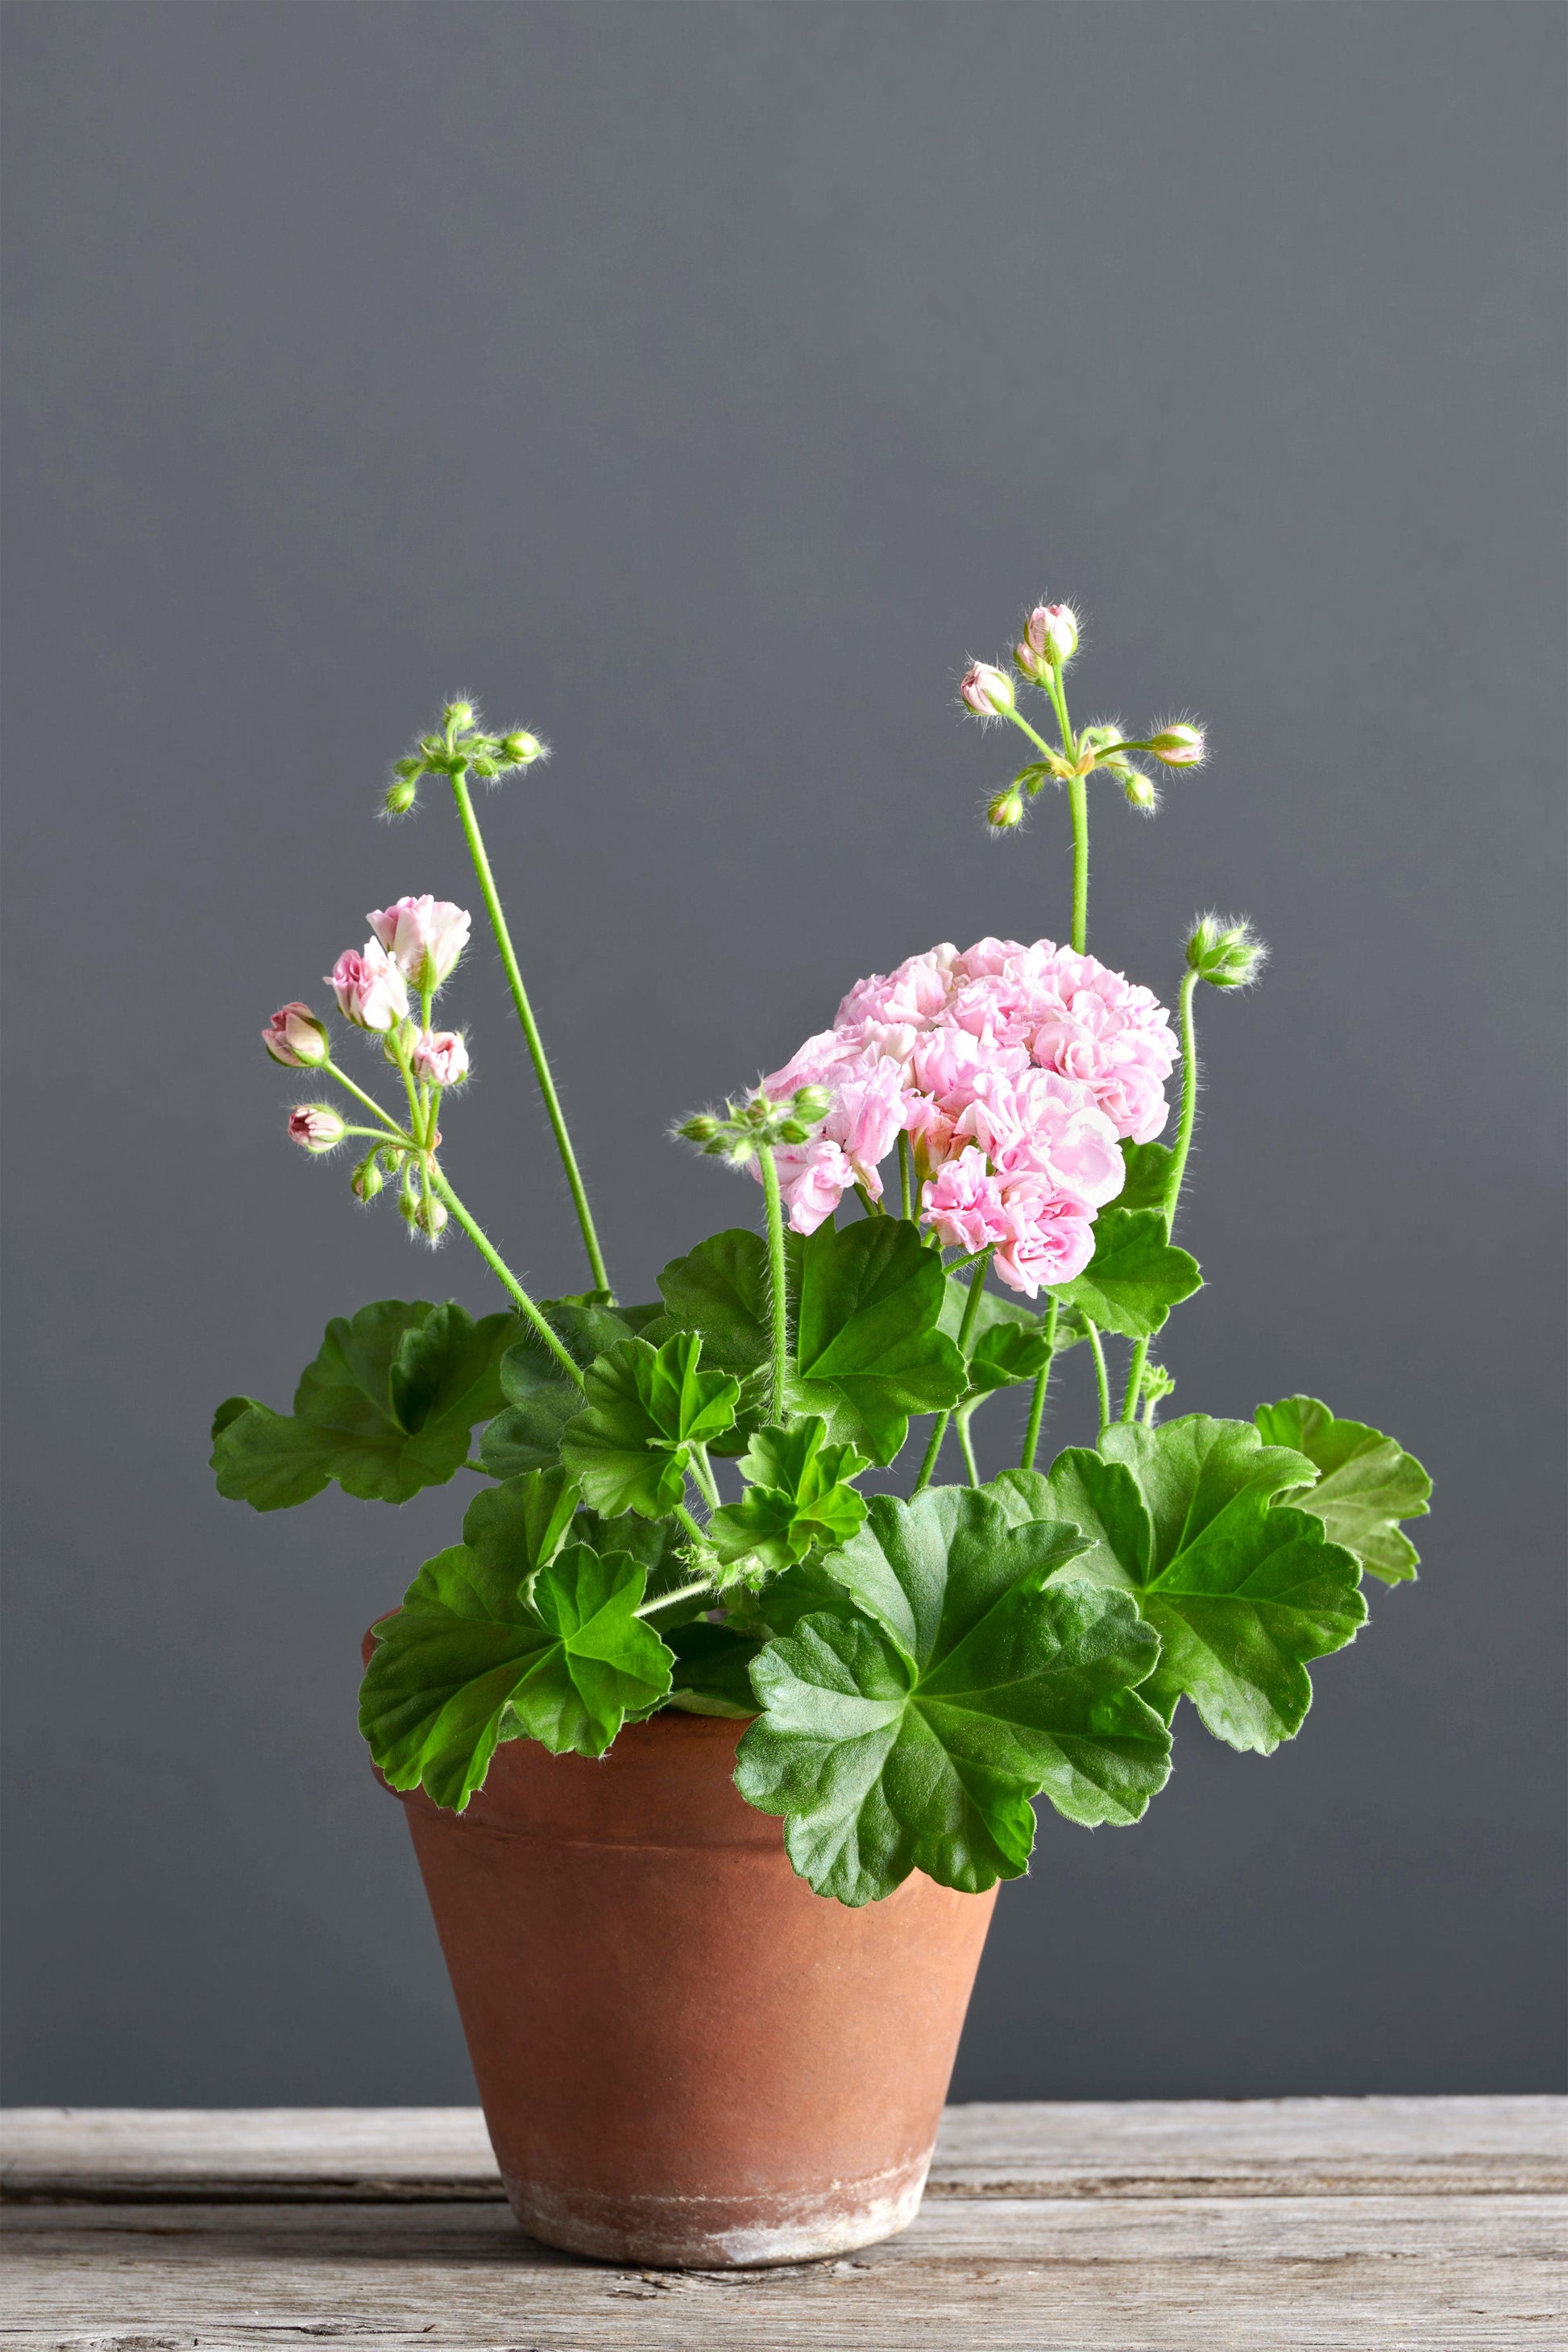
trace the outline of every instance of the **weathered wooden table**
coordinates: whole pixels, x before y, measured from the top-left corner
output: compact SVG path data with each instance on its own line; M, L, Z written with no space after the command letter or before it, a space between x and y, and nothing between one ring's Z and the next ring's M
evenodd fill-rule
M0 2284L0 2346L122 2352L331 2343L387 2352L566 2352L576 2347L983 2347L988 2352L1219 2352L1219 2347L1557 2347L1568 2344L1568 2100L1530 2097L967 2106L950 2108L923 2211L905 2235L849 2260L744 2273L637 2273L556 2255L521 2235L507 2211L477 2109L195 2111L13 2110L5 2117L3 2170L8 2253Z

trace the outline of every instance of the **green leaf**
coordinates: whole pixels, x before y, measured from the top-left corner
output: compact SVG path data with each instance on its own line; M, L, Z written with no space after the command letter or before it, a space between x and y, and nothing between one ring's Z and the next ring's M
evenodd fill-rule
M493 1476L505 1477L557 1463L563 1427L584 1408L584 1391L563 1370L558 1360L528 1324L522 1324L518 1342L503 1359L500 1374L508 1406L486 1429L479 1448L479 1461ZM647 1323L663 1311L658 1307L610 1311L589 1295L542 1301L542 1309L574 1361L583 1368L633 1333L633 1317Z
M949 1409L961 1402L965 1385L963 1359L940 1327L945 1282L939 1253L923 1245L917 1225L900 1219L879 1217L858 1221L839 1233L826 1224L800 1244L795 1336L797 1372L789 1395L793 1411L824 1417L832 1438L856 1445L879 1465L891 1464L907 1440L909 1415Z
M1057 1292L1063 1303L1080 1311L1098 1326L1134 1339L1152 1337L1164 1322L1171 1307L1201 1287L1201 1276L1195 1259L1167 1241L1163 1216L1151 1209L1130 1210L1116 1205L1102 1211L1095 1223L1095 1253L1086 1271Z
M705 1363L741 1381L767 1364L770 1348L766 1246L759 1235L746 1229L728 1229L701 1243L691 1253L668 1264L658 1277L658 1286L669 1315L681 1328L698 1333L702 1339Z
M1048 1582L1082 1549L1075 1529L1055 1523L1015 1524L996 1500L974 1489L931 1489L910 1504L875 1497L866 1527L824 1566L851 1605L801 1617L792 1633L769 1643L752 1669L763 1713L741 1741L736 1784L752 1805L786 1816L785 1845L794 1867L819 1891L851 1906L885 1896L917 1867L944 1885L974 1892L1024 1870L1035 1834L1031 1799L1044 1792L1068 1817L1091 1823L1136 1820L1169 1772L1169 1732L1132 1689L1153 1667L1159 1646L1129 1596L1070 1580Z
M699 1370L702 1341L695 1334L679 1334L657 1349L640 1339L623 1340L588 1368L585 1407L567 1425L561 1441L562 1459L576 1476L587 1503L605 1513L634 1511L652 1519L670 1514L682 1500L692 1449L728 1431L733 1422L740 1384L731 1376Z
M1104 1587L1128 1589L1161 1640L1161 1659L1144 1695L1168 1719L1181 1696L1191 1698L1210 1732L1236 1748L1268 1753L1299 1729L1311 1701L1308 1663L1352 1641L1366 1615L1354 1555L1326 1539L1322 1524L1304 1508L1274 1500L1284 1491L1312 1482L1313 1465L1295 1450L1263 1444L1253 1424L1190 1415L1152 1430L1119 1423L1105 1433L1099 1454L1074 1447L1059 1456L1045 1482L1055 1510L1081 1529L1089 1549L1073 1571ZM1006 1473L1002 1480L1024 1499L1023 1473Z
M634 1614L644 1591L644 1571L623 1554L602 1558L584 1544L574 1544L536 1567L531 1602L509 1571L462 1544L425 1563L397 1613L383 1621L362 1688L360 1723L375 1761L393 1788L424 1787L437 1803L460 1811L484 1781L497 1743L527 1734L554 1751L602 1755L628 1713L657 1703L668 1692L673 1660L658 1636Z
M482 1571L505 1576L529 1591L537 1570L553 1558L573 1529L577 1503L576 1486L563 1468L558 1465L513 1477L476 1496L468 1507L462 1524L464 1543L473 1553Z
M1050 1360L1053 1350L1046 1334L1046 1318L1018 1302L984 1289L977 1309L968 1360L967 1386L958 1410L965 1411L1001 1388L1034 1380ZM957 1343L974 1275L965 1278L952 1274L946 1276L940 1328Z
M759 1640L734 1628L700 1621L680 1626L667 1636L677 1659L668 1705L681 1711L738 1718L751 1718L759 1712L750 1679L750 1667L763 1647Z
M220 1494L264 1510L302 1504L333 1478L354 1497L401 1503L426 1486L447 1482L469 1455L472 1427L501 1408L500 1363L519 1331L519 1318L501 1313L476 1322L458 1304L380 1301L328 1326L321 1351L300 1378L291 1417L248 1401L227 1399L216 1418L212 1461Z
M1257 1409L1255 1422L1266 1443L1295 1448L1316 1465L1321 1474L1317 1486L1294 1498L1297 1506L1322 1520L1329 1538L1353 1552L1364 1569L1389 1584L1415 1578L1418 1560L1416 1549L1396 1523L1426 1514L1432 1482L1422 1465L1390 1437L1360 1422L1336 1418L1320 1400L1299 1395Z
M1125 1183L1114 1204L1119 1208L1131 1211L1147 1209L1163 1211L1175 1154L1170 1148L1157 1142L1140 1144L1123 1139L1121 1148L1126 1169Z
M868 1466L865 1457L847 1445L826 1446L826 1423L815 1415L787 1430L768 1426L755 1434L738 1467L751 1483L740 1502L719 1508L710 1520L706 1534L725 1565L750 1555L769 1571L779 1571L820 1546L840 1545L855 1533L865 1517L866 1501L848 1482Z

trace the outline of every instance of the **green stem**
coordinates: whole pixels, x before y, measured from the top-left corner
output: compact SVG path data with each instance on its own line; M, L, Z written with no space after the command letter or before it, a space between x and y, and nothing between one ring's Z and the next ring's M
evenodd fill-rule
M690 1465L692 1475L710 1509L721 1508L721 1498L712 1470L704 1445L692 1444Z
M1048 1387L1054 1362L1055 1341L1059 1312L1059 1300L1054 1297L1050 1300L1047 1326L1047 1339L1052 1351L1035 1383L1020 1466L1026 1469L1033 1469L1036 1462Z
M770 1416L774 1424L782 1424L784 1417L789 1363L787 1268L781 1190L773 1148L763 1143L759 1151L766 1209L771 1329Z
M1134 1421L1149 1350L1149 1339L1145 1338L1138 1341L1131 1357L1126 1388L1120 1417L1122 1423Z
M912 1220L914 1213L914 1189L912 1154L908 1131L900 1131L898 1144L901 1196L901 1215L906 1220Z
M533 1013L528 997L468 787L465 774L452 776L455 800L512 997L529 1049L581 1227L595 1287L608 1292L611 1287L583 1181Z
M1108 1370L1098 1327L1085 1316L1085 1326L1094 1361L1100 1411L1100 1435L1103 1434L1111 1421Z
M340 1084L379 1118L390 1134L404 1141L411 1141L415 1139L397 1127L381 1105L353 1080L329 1058L318 1066Z
M1089 871L1089 842L1087 785L1085 777L1074 776L1068 779L1068 791L1073 834L1072 923L1071 944L1077 953L1086 952ZM1048 689L1061 731L1064 753L1070 763L1079 757L1078 742L1070 725L1060 667L1057 666L1050 670Z
M981 1298L994 1245L990 1245L983 1254L971 1283L957 1341L959 1351L967 1360ZM911 1500L924 1489L932 1475L952 1415L951 1410L939 1413L911 1496Z
M1199 1072L1197 1062L1193 1000L1199 975L1190 968L1184 975L1179 996L1179 1013L1183 1059L1183 1096L1178 1132L1163 1204L1168 1237L1173 1228L1194 1126Z
M637 1618L646 1618L701 1592L711 1590L711 1579L703 1577L647 1601L631 1613ZM693 1529L700 1537L701 1532L694 1521L690 1521Z
M562 1367L579 1388L585 1387L584 1376L536 1305L500 1255L455 1192L437 1162L427 1157L425 1163L430 1184L530 1322Z
M476 1474L488 1476L492 1475L481 1462L468 1457L460 1466Z
M674 1506L672 1514L696 1541L705 1546L708 1541L706 1532L683 1502ZM656 1605L667 1605L669 1595ZM705 1577L702 1583L710 1583L712 1579Z
M970 1486L976 1488L981 1483L978 1473L970 1431L970 1416L966 1413L958 1416L958 1436Z

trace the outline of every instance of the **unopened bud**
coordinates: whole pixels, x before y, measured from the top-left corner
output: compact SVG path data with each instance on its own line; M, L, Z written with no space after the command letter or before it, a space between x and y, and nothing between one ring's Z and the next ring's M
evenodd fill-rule
M384 803L384 812L390 816L398 816L407 814L417 804L417 784L410 779L397 778L387 789Z
M1147 748L1167 766L1184 768L1194 767L1202 763L1205 756L1205 740L1202 730L1189 724L1180 723L1164 729L1148 740Z
M679 1125L677 1131L682 1139L698 1145L704 1145L713 1140L720 1133L720 1121L710 1114L700 1114L693 1116Z
M376 1152L373 1151L368 1157L356 1166L351 1178L351 1188L357 1198L367 1204L375 1199L384 1187L385 1180Z
M1040 686L1046 685L1051 673L1052 666L1047 656L1036 651L1026 638L1017 644L1014 651L1015 665L1022 676L1031 683Z
M500 738L499 749L501 759L511 767L526 766L545 756L545 747L538 738L527 730L514 730Z
M346 1124L335 1108L327 1104L296 1106L289 1113L287 1129L290 1138L313 1154L332 1150L344 1139Z
M443 714L446 724L458 731L466 730L475 726L477 716L475 706L468 699L457 699L447 705Z
M499 761L488 752L476 752L470 761L471 772L483 781L493 781L502 772Z
M1152 780L1139 771L1129 768L1124 772L1124 789L1128 803L1133 808L1145 813L1153 813L1159 807L1159 793Z
M960 697L971 711L984 718L1008 713L1015 708L1015 692L1011 680L992 664L975 663L971 666L961 682Z
M833 1096L829 1090L820 1086L806 1086L796 1090L793 1098L792 1110L796 1119L814 1126L826 1117L833 1105Z
M1078 618L1071 607L1061 603L1037 606L1030 614L1026 624L1024 643L1037 658L1051 667L1060 667L1071 659L1076 652L1079 635Z
M1016 786L1011 786L994 796L987 807L987 822L994 830L1005 830L1015 828L1022 823L1025 812L1022 796Z
M295 1002L283 1006L272 1015L261 1036L270 1058L284 1066L299 1068L319 1067L329 1058L330 1042L326 1027L304 1003Z
M448 1223L448 1213L443 1202L434 1196L427 1196L419 1201L416 1221L418 1229L425 1237L432 1242L437 1241Z
M1268 950L1253 934L1249 923L1207 915L1198 919L1186 947L1186 964L1205 982L1218 988L1228 989L1248 985L1258 976Z

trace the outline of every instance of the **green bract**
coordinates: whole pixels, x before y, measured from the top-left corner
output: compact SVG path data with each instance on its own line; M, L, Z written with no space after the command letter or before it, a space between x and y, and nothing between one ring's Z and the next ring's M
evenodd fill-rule
M500 1410L500 1360L519 1334L519 1317L493 1314L476 1323L459 1305L386 1300L330 1323L320 1353L300 1377L292 1415L280 1414L249 1398L227 1399L215 1416L212 1463L220 1494L266 1511L303 1503L334 1479L354 1497L401 1504L423 1487L449 1480L468 1455L473 1426Z
M1134 1692L1154 1666L1159 1645L1130 1598L1080 1580L1048 1581L1085 1548L1076 1529L1055 1520L1019 1524L986 1492L940 1488L910 1504L879 1496L860 1533L822 1564L842 1599L767 1645L751 1670L763 1714L742 1741L736 1783L752 1804L786 1816L785 1843L795 1868L818 1891L854 1906L882 1897L918 1867L942 1884L973 1893L1023 1871L1035 1836L1031 1800L1043 1792L1068 1817L1089 1823L1135 1821L1168 1773L1170 1739L1164 1723Z
M557 1753L603 1754L628 1714L658 1703L669 1691L673 1657L657 1633L635 1615L646 1587L645 1570L624 1553L599 1554L584 1542L560 1547L573 1499L562 1474L533 1473L516 1481L502 1512L480 1510L497 1498L481 1496L464 1520L465 1541L424 1564L395 1615L383 1620L362 1689L360 1722L375 1762L395 1789L422 1787L438 1804L461 1811L484 1781L497 1743L526 1734Z
M594 1362L585 1377L586 1408L566 1424L560 1441L561 1457L575 1475L587 1503L605 1513L634 1511L652 1519L672 1512L681 1502L693 1454L732 1426L740 1385L723 1373L700 1371L701 1340L683 1333L655 1348L638 1338L619 1342Z
M1129 1590L1162 1642L1160 1663L1145 1695L1169 1718L1181 1696L1191 1698L1207 1729L1234 1747L1267 1753L1299 1729L1312 1698L1306 1664L1350 1643L1366 1616L1356 1557L1327 1539L1321 1521L1293 1503L1293 1492L1315 1480L1314 1465L1294 1449L1264 1445L1253 1424L1194 1415L1152 1430L1119 1424L1105 1432L1099 1451L1068 1448L1043 1480L1023 1472L1005 1472L996 1485L1031 1512L1048 1505L1082 1529L1089 1547L1077 1571L1106 1586Z
M1419 1555L1397 1522L1426 1514L1432 1482L1422 1465L1393 1439L1357 1421L1337 1419L1318 1399L1298 1396L1256 1410L1256 1423L1266 1442L1295 1448L1313 1462L1321 1474L1317 1485L1293 1499L1321 1520L1330 1538L1354 1553L1365 1570L1389 1584L1415 1578Z

